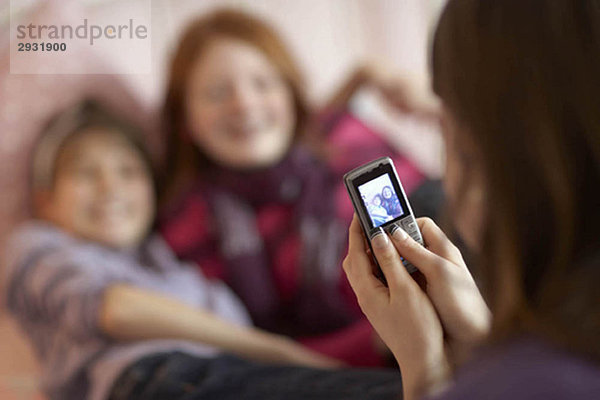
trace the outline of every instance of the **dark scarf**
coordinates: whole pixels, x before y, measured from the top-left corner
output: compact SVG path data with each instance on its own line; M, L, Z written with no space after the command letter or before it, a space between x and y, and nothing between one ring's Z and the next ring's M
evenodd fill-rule
M203 177L202 191L207 198L214 216L220 249L226 268L227 282L245 304L257 325L273 331L295 335L307 335L323 333L343 327L354 319L341 298L339 288L341 272L339 266L345 247L346 229L345 222L336 218L334 191L342 177L336 177L324 163L320 162L306 149L297 146L277 165L260 171L244 172L211 166ZM299 288L292 301L282 302L274 281L271 262L266 243L259 233L257 225L257 211L264 205L290 205L293 210L291 220L280 226L276 238L267 238L268 243L297 234L301 250L299 264Z

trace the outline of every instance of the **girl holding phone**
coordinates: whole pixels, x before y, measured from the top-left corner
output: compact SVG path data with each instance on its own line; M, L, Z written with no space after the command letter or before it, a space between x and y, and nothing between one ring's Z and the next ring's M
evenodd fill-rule
M387 279L387 287L374 277L358 221L354 221L350 229L350 249L343 265L364 312L396 357L402 371L405 400L439 395L439 400L470 399L593 399L600 394L600 218L597 189L600 184L600 55L600 2L559 0L553 2L449 0L438 24L433 46L433 88L444 104L439 116L446 142L446 185L451 215L464 240L478 255L482 279L481 295L458 250L430 219L418 220L426 247L420 246L398 228L393 237L378 235L372 243L376 257ZM421 271L428 282L421 288L405 271L399 257L407 259Z

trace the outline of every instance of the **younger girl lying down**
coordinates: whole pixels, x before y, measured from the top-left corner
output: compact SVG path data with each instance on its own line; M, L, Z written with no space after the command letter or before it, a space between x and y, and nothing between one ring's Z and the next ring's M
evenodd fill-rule
M149 158L136 138L135 130L94 103L87 102L56 117L50 124L34 154L32 180L36 219L28 222L16 230L9 242L3 267L6 304L31 342L42 365L44 390L52 399L220 399L393 399L401 392L399 375L392 371L315 369L337 366L337 362L306 349L288 339L252 328L245 309L233 294L222 284L205 279L197 269L180 263L161 239L150 233L155 215L155 191Z

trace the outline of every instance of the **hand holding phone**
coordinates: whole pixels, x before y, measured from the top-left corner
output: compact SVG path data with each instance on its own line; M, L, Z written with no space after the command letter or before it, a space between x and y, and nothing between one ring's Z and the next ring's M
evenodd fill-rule
M344 182L369 245L372 251L371 239L376 235L381 233L381 228L391 235L397 229L404 229L414 240L423 245L422 236L411 208L395 169L392 160L388 157L383 157L370 162L351 171L344 175ZM409 273L414 273L418 269L403 258L403 264ZM383 274L379 268L378 277L385 281ZM378 267L377 260L373 259Z

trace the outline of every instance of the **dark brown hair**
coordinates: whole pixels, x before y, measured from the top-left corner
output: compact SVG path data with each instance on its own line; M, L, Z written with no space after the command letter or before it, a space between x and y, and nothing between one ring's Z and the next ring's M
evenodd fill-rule
M55 179L57 160L66 145L73 140L93 129L103 129L124 138L138 153L147 167L153 181L155 184L156 175L153 161L143 140L144 136L143 130L132 123L113 112L110 108L98 101L90 98L81 101L51 117L44 128L38 141L33 150L30 172L31 187L34 192L41 190L52 190Z
M167 175L171 184L165 185L168 192L177 191L176 187L198 171L207 160L187 137L185 107L185 97L191 71L208 47L217 40L224 38L238 40L255 47L265 55L278 71L292 92L296 118L295 135L297 139L308 123L309 111L303 90L303 80L295 61L276 32L264 22L245 13L233 10L223 9L199 18L192 22L184 32L172 60L163 110L163 119L164 129L167 136Z
M600 181L600 3L596 0L581 1L565 0L542 1L514 0L490 1L466 0L450 0L442 15L435 35L432 62L434 89L461 126L461 139L474 145L480 155L486 184L487 206L481 259L484 290L494 314L494 331L499 338L521 332L531 332L600 361L600 199L598 192Z

